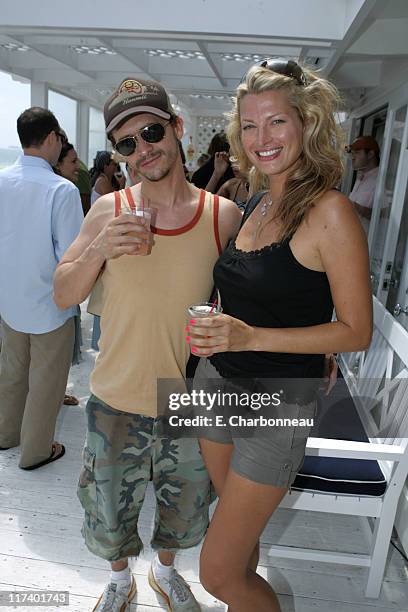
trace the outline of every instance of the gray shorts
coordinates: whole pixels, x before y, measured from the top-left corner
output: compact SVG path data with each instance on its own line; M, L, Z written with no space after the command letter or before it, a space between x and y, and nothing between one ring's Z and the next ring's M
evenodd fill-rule
M234 472L252 481L279 487L291 487L304 460L306 444L316 412L316 399L305 404L283 402L270 411L269 418L258 424L262 417L255 412L243 411L251 426L236 426L242 421L238 415L220 405L214 406L211 412L211 426L201 427L199 432L200 438L223 444L233 444L234 447L231 460L231 467ZM209 379L215 383L219 380L222 386L222 378L208 359L201 359L196 371L194 381L194 388L203 388ZM307 421L307 425L287 425L287 418ZM285 425L280 424L285 419Z

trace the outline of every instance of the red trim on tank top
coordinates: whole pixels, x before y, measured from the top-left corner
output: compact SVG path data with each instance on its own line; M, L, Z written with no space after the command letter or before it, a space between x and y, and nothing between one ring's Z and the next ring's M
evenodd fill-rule
M126 195L129 206L132 211L136 211L136 205L133 196L129 187L126 187L124 190L117 191L114 192L115 202L115 216L119 216L121 209L121 199L120 192L124 191L125 195ZM143 197L141 203L142 204L141 208L144 209Z
M197 210L192 220L187 224L179 228L173 229L163 229L153 226L151 228L152 233L159 235L168 236L173 236L182 234L187 232L193 228L198 222L201 216L204 207L205 195L206 192L204 190L200 190L199 204L198 205ZM135 204L132 193L129 187L124 190L130 206L133 210L135 208Z
M218 250L219 255L221 255L222 251L222 249L219 232L219 197L218 195L214 195L214 213L213 217L214 229L214 234L216 243Z
M126 196L130 207L132 211L135 210L136 210L136 206L130 187L126 187L124 190ZM143 198L142 201L142 210L144 207L143 202Z
M121 209L121 205L120 192L116 191L114 192L115 210L115 217L117 217L120 215Z

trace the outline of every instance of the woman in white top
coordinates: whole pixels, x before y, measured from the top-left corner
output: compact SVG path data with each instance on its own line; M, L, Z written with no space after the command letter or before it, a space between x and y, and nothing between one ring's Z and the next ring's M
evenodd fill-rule
M113 160L110 152L106 151L98 151L94 161L94 165L90 172L91 172L91 183L92 187L91 198L91 205L101 196L117 190L125 186L120 184L115 175L117 172L117 163Z

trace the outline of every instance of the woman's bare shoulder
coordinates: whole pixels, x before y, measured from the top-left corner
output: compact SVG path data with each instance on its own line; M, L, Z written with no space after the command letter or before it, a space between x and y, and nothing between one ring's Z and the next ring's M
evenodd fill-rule
M324 243L328 246L342 242L352 240L363 240L364 234L361 223L352 203L345 195L338 191L334 190L330 190L319 199L311 210L309 219L317 240L320 245Z
M352 202L343 194L336 190L328 191L316 201L310 212L310 219L317 223L331 223L344 222L348 220L358 220Z

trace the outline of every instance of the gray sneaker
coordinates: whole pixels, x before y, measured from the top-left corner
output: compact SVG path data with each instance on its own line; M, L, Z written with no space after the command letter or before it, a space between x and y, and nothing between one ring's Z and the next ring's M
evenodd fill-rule
M148 580L151 587L162 596L166 604L168 612L201 612L201 608L192 593L189 586L182 576L174 569L169 579L163 578L156 578L151 565L148 575Z
M130 587L128 581L109 582L106 587L93 610L93 612L127 612L129 605L137 591L135 579L132 574Z

